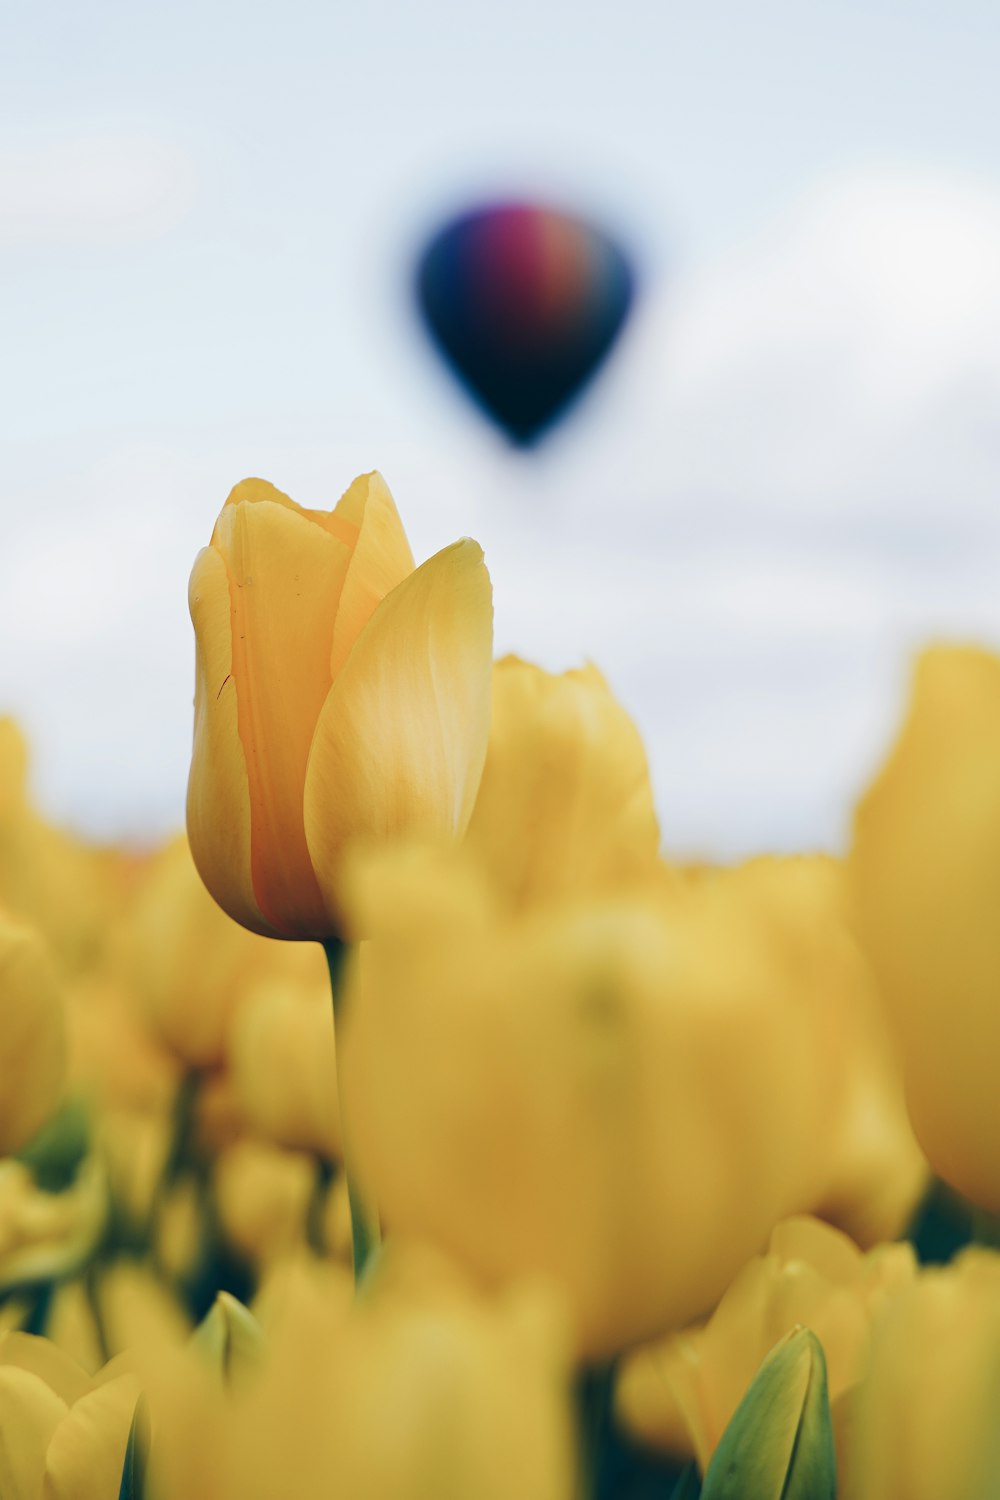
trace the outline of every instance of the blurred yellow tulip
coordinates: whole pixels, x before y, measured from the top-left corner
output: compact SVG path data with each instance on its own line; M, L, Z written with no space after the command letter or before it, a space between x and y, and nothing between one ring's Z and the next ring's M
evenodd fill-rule
M461 834L468 823L484 761L488 729L492 615L490 584L477 543L457 541L416 569L393 500L379 474L357 478L331 513L303 509L264 481L248 480L234 488L191 575L190 604L197 644L194 750L188 794L188 830L196 863L213 897L237 921L263 935L323 939L340 934L339 878L344 847L357 836L380 839L403 832Z
M846 1500L997 1500L1000 1488L1000 1255L971 1249L945 1268L926 1269L909 1288L887 1301L872 1330L871 1363L865 1379L854 1395L841 1494Z
M247 1122L260 1134L277 1145L314 1152L329 1159L340 1156L340 1134L334 1032L331 1020L329 984L325 972L320 972L317 983L298 985L277 981L264 982L249 995L234 1024L230 1035L228 1064L234 1088Z
M89 1156L80 1167L71 1186L60 1192L48 1192L37 1185L29 1169L16 1159L0 1160L0 1292L21 1286L41 1285L77 1272L91 1260L105 1226L109 1209L106 1172L96 1156Z
M645 874L658 855L659 833L644 747L634 723L612 695L602 674L593 666L554 675L516 657L507 657L494 666L490 737L485 766L468 833L468 841L514 901L525 904L592 890L611 889L630 877Z
M0 1339L0 1491L6 1500L103 1500L118 1493L128 1434L140 1390L135 1375L111 1365L94 1380L68 1356L43 1339L11 1332Z
M785 1221L773 1230L766 1253L751 1260L733 1280L708 1322L632 1352L623 1360L616 1389L616 1407L623 1424L638 1440L679 1456L694 1456L704 1472L730 1420L769 1350L799 1324L809 1327L820 1341L825 1355L832 1403L860 1380L866 1367L871 1323L884 1301L912 1282L916 1274L915 1259L909 1245L883 1246L865 1255L841 1232L813 1218L797 1217Z
M300 1500L327 1500L331 1496L378 1496L380 1500L511 1500L573 1500L575 1475L566 1339L561 1319L542 1288L516 1288L500 1299L482 1299L454 1272L412 1247L392 1245L358 1301L351 1304L348 1280L300 1268L284 1282L262 1319L266 1340L257 1371L247 1375L235 1399L210 1372L187 1364L155 1380L151 1398L156 1434L153 1449L154 1478L166 1500L195 1495L201 1500L269 1500L288 1493Z
M219 1219L228 1241L258 1266L266 1266L304 1243L307 1209L315 1178L314 1166L308 1158L256 1141L244 1140L227 1147L216 1160L214 1188Z
M127 876L129 858L120 851L91 846L69 832L52 826L35 810L29 798L27 783L28 751L22 736L13 720L0 718L0 903L45 937L60 980L86 972L102 962L112 937Z
M927 651L918 662L908 716L889 761L858 807L852 861L861 931L884 994L903 1062L907 1102L918 1139L938 1175L986 1209L1000 1213L1000 1099L995 1066L1000 1050L1000 717L1000 659L982 650L940 647Z
M0 1157L23 1146L52 1113L62 1093L65 1081L67 1049L64 1010L44 947L32 932L0 911Z
M291 960L307 972L319 954L281 949L233 923L207 894L183 836L167 844L150 863L137 895L129 926L132 966L137 999L159 1037L191 1068L217 1067L224 1059L232 1020L252 988L266 975L283 973Z
M572 1298L582 1352L597 1357L689 1320L709 1307L777 1219L803 1203L825 1177L826 1124L840 1079L836 1016L801 1002L799 968L730 884L719 882L510 914L465 850L383 852L357 864L352 887L356 921L373 939L362 947L346 996L341 1100L363 1180L390 1228L432 1238L491 1281L533 1271L558 1278Z
M841 1040L829 1063L839 1065L842 1089L826 1123L831 1154L828 1174L813 1198L799 1206L841 1227L864 1247L901 1234L910 1220L928 1180L928 1164L913 1135L903 1095L902 1074L871 967L851 927L851 887L844 864L830 856L761 857L731 869L701 874L700 879L731 882L789 953L795 953L799 965L802 1003L837 1015Z

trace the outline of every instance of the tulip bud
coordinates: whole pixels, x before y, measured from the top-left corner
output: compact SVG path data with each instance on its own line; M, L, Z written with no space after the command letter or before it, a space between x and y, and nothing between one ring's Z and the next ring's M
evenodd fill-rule
M916 1262L909 1244L882 1245L864 1255L844 1234L819 1220L797 1215L774 1226L766 1253L755 1257L734 1277L708 1321L629 1352L620 1365L616 1393L616 1412L624 1428L639 1441L676 1456L694 1455L703 1473L767 1352L796 1325L809 1325L823 1347L829 1395L833 1409L860 1380L868 1360L871 1326L883 1305L911 1284L916 1276Z
M766 1358L731 1421L709 1465L702 1490L702 1500L834 1500L836 1492L836 1464L823 1349L813 1332L799 1325L781 1340Z
M340 865L347 845L357 837L382 840L402 832L459 836L468 823L482 770L488 732L492 637L491 589L479 546L465 538L416 569L395 505L379 474L356 479L331 514L303 509L270 485L252 479L234 488L191 575L190 605L197 646L194 749L187 803L188 831L197 868L217 903L241 924L267 936L326 939L340 935Z
M245 1306L227 1292L221 1291L217 1296L209 1312L195 1331L192 1342L208 1359L225 1383L231 1384L240 1380L257 1366L263 1349L263 1337L257 1321Z
M601 673L593 665L556 675L512 656L497 662L493 673L492 718L486 763L467 838L515 904L613 887L629 877L647 872L657 857L659 832L644 746L636 726L611 693Z

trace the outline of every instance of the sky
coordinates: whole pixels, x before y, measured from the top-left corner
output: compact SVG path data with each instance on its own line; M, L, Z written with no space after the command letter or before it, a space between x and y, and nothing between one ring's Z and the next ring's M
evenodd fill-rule
M1000 648L1000 139L995 120L1000 14L994 3L876 0L566 3L283 4L7 3L0 14L0 710L16 714L32 741L35 793L48 814L102 838L150 839L180 825L190 745L193 648L185 598L189 568L232 484L258 473L306 504L330 507L357 472L383 470L420 558L465 533L483 542L496 589L496 643L556 670L595 660L645 733L667 850L729 859L767 848L844 847L853 802L883 756L901 715L912 654L930 638L976 639ZM449 210L508 192L566 206L606 224L635 252L642 293L618 348L575 411L536 454L513 452L446 378L407 301L409 267L422 239Z

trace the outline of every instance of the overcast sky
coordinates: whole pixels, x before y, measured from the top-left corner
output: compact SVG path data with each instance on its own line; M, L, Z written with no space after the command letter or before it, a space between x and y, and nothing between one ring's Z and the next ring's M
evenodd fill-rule
M7 1L0 20L0 507L0 706L22 718L34 746L37 795L51 813L103 836L147 837L181 822L190 737L192 658L186 576L232 483L259 473L307 504L330 506L357 471L383 469L420 558L462 533L483 541L497 591L497 643L560 669L590 657L602 667L646 733L668 849L713 854L843 843L851 801L877 762L898 716L910 654L932 634L1000 641L1000 134L995 127L1000 15L995 3L878 0L565 3L261 4ZM636 249L644 290L620 348L579 408L536 456L514 454L447 381L406 303L409 255L446 210L498 191L538 195L598 216Z

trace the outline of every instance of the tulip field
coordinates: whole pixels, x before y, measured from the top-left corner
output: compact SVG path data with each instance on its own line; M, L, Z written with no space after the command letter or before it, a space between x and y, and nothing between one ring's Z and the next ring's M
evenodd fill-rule
M354 480L332 511L308 510L260 479L232 490L190 575L195 697L186 830L157 848L96 845L51 823L32 800L30 755L14 721L0 720L0 1500L774 1500L1000 1500L1000 659L973 645L932 645L919 658L894 746L858 792L850 848L713 865L678 862L659 826L642 737L596 664L556 674L511 655L494 661L489 559L466 537L416 565L389 488L373 473Z

